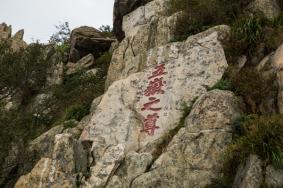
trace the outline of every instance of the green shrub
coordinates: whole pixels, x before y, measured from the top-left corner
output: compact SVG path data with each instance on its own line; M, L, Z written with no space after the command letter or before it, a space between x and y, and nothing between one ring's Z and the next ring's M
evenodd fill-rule
M17 51L12 50L10 44L4 41L0 46L0 88L6 88L5 92L9 95L12 96L16 94L21 94L24 104L43 87L46 81L47 69L50 65L44 57L43 50L43 45L36 43L30 45L25 49L21 49Z
M69 42L71 31L69 27L69 23L67 22L63 22L65 23L62 23L54 27L58 30L50 37L49 42L49 43L59 45L65 44Z
M233 183L233 178L224 176L218 179L212 179L212 182L208 185L205 186L205 188L231 188Z
M251 0L170 0L170 7L168 13L170 15L176 12L182 11L183 13L178 18L176 25L175 31L174 33L175 37L174 41L183 40L189 36L200 32L205 30L210 27L217 25L224 24L231 24L241 13L243 9Z
M88 105L74 105L76 106L72 106L67 109L66 113L65 120L69 120L74 119L78 121L79 121L85 116L88 114L89 114L90 106Z
M226 79L222 79L218 81L213 87L209 88L209 90L219 89L222 90L232 90L232 82L231 84L230 80Z
M281 115L263 116L251 115L246 118L246 121L242 122L242 134L236 136L232 144L228 148L226 154L227 159L228 163L232 161L244 162L247 157L251 154L255 154L259 156L268 163L272 164L276 167L283 167L283 118Z
M56 51L57 52L62 55L69 52L71 47L70 44L71 43L66 42L61 44L55 45L55 49Z
M267 79L263 78L262 74L260 73L252 67L244 67L240 72L236 71L237 69L231 66L228 70L226 74L232 85L233 91L238 95L243 96L243 97L245 101L248 105L249 110L253 113L258 113L257 108L265 98L270 91L275 91L276 89L273 83L274 78Z
M108 68L110 61L111 63L112 54L109 52L104 52L96 61L96 65L99 67Z
M105 37L114 37L113 28L112 28L108 25L103 25L98 29L100 30L102 35Z

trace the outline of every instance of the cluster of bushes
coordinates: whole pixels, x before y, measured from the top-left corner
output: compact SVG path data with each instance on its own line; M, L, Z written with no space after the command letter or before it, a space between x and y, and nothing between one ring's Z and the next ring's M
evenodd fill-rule
M176 12L182 11L182 14L178 18L178 19L175 31L175 40L184 40L189 36L203 31L208 28L216 25L225 24L229 24L233 22L241 13L244 7L248 5L252 0L193 0L171 0L170 5L169 14L172 14Z
M23 100L22 103L27 102L27 99L36 94L43 86L46 80L47 69L50 65L44 57L43 52L43 45L36 43L30 45L25 49L15 51L11 48L11 44L8 42L2 42L0 45L0 86L2 94L2 99L8 96L19 95L21 95Z

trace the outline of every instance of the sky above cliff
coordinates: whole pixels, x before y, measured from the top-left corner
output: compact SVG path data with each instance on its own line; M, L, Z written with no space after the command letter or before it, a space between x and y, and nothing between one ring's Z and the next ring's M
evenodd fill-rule
M55 26L65 22L65 21L69 22L71 29L84 25L92 26L97 28L103 25L112 25L112 16L114 0L0 0L0 23L5 22L13 27L13 33L20 29L25 29L25 34L24 39L28 42L38 39L42 42L47 42L50 37L56 30Z

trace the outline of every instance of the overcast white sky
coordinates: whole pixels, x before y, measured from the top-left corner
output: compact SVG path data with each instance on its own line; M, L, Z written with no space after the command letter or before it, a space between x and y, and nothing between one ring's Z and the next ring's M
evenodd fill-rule
M84 25L92 26L97 28L103 25L112 25L112 16L114 0L0 0L0 23L5 22L13 27L13 33L20 29L25 29L25 35L24 37L25 41L30 42L34 39L38 39L42 42L47 42L49 38L56 30L54 26L64 22L68 21L71 29Z

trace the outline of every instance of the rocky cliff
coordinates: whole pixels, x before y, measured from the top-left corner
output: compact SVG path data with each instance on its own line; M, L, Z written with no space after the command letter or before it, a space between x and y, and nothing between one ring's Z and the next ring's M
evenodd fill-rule
M281 77L282 49L281 9L279 1L253 1L249 3L243 3L244 10L240 15L251 18L241 31L238 26L224 21L225 25L217 24L202 27L202 31L188 34L183 40L176 40L176 29L180 28L180 23L186 10L179 7L178 11L171 11L177 1L171 0L136 1L116 0L114 7L114 30L118 41L104 37L95 28L83 27L73 31L71 37L71 48L68 63L63 65L62 76L69 76L79 72L95 74L100 69L92 69L100 57L100 50L113 53L107 74L100 78L105 86L103 94L98 97L93 95L89 114L80 119L72 119L55 126L35 139L28 142L26 151L37 155L28 169L23 170L15 184L15 188L41 187L72 187L95 188L112 187L119 188L180 187L184 188L203 187L239 187L248 188L271 187L283 187L282 171L283 157L282 137L283 133L282 104L282 81ZM238 39L235 30L241 34L246 32L258 14L266 20L277 20L276 36L279 43L270 48L264 42L243 44L237 49L238 42L244 42L246 38ZM251 32L262 23L256 20ZM19 154L11 154L10 161ZM185 17L191 21L192 17ZM256 49L249 51L251 47ZM68 126L71 122L73 126Z

